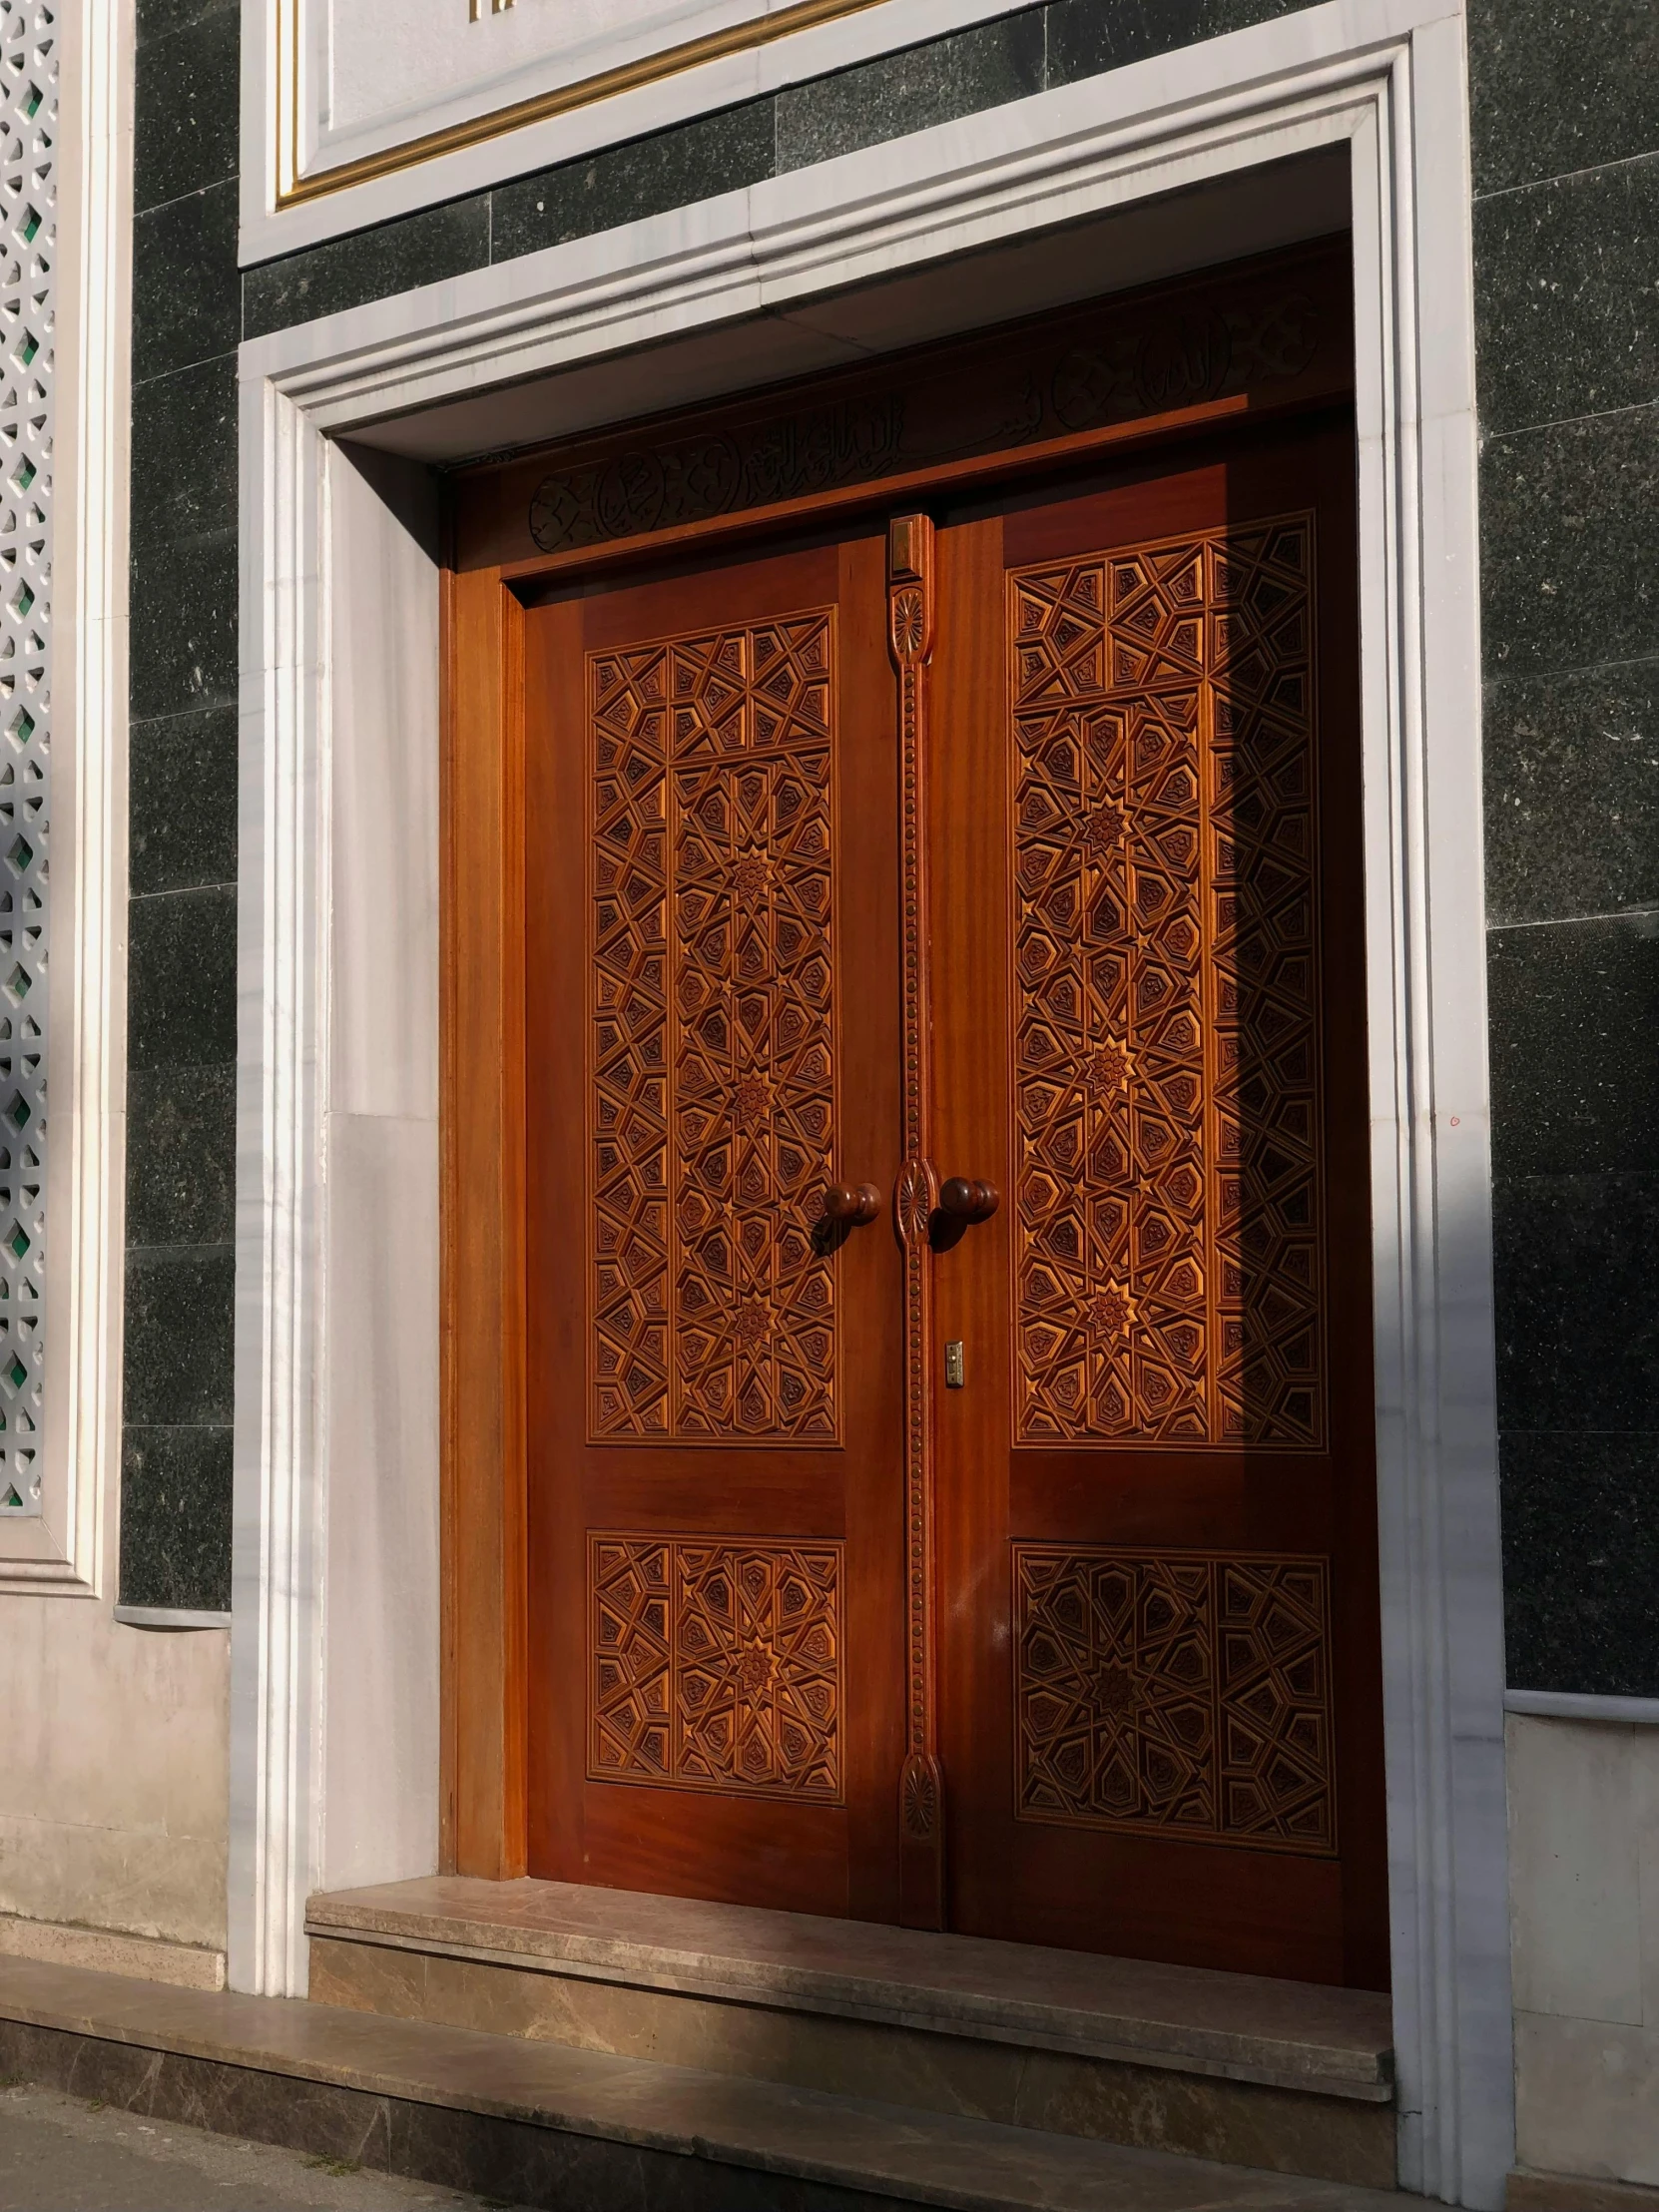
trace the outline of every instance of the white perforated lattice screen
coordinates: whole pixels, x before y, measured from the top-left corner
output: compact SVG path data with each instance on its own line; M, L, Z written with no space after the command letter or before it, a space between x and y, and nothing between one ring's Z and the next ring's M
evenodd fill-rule
M37 0L0 0L0 125L5 149L0 174L0 245L5 257L0 295L0 1513L39 1512L44 1347L45 1178L50 737L51 517L59 41L58 9Z

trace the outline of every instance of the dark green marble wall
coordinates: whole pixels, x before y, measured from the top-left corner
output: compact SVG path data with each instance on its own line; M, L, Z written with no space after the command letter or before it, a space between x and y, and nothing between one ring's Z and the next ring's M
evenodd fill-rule
M237 803L237 525L236 356L242 312L236 264L239 0L139 0L136 95L131 623L129 1054L126 1303L120 1600L131 1605L217 1610L230 1607Z
M1480 408L1485 715L1501 1425L1510 1681L1527 1687L1659 1693L1659 1637L1649 1623L1659 1544L1659 18L1648 0L1475 0L1470 17ZM235 277L236 0L140 0L134 558L133 995L124 1593L129 1602L222 1605L228 1587L231 1332L235 607L233 350L235 341L703 199L1288 11L1286 0L1049 0L924 46L246 272Z
M1484 727L1500 1403L1509 1678L1518 1687L1659 1695L1659 14L1651 0L1476 0L1470 18L1483 579Z

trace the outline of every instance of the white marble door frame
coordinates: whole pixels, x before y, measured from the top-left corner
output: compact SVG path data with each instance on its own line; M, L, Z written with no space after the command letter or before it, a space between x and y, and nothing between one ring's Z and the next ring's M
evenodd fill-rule
M236 1573L233 1719L232 1975L240 1988L303 1990L302 1902L349 1824L352 1763L339 1753L361 1669L362 1610L436 1650L434 1575L389 1604L381 1551L344 1562L327 1535L352 1470L340 1438L378 1384L341 1369L337 1222L374 1218L348 1157L328 1143L340 1051L329 1007L362 984L336 913L339 748L351 738L341 670L401 616L388 600L436 587L424 554L388 592L386 564L341 555L338 437L505 384L731 331L730 386L778 373L780 332L827 326L827 298L967 250L1031 241L1065 225L1322 148L1347 148L1351 172L1361 489L1361 585L1378 1419L1393 1982L1403 2183L1445 2201L1497 2206L1513 2144L1480 822L1474 386L1463 24L1447 0L1341 0L662 217L251 342L243 347L243 739ZM360 1874L423 1872L433 1831L386 1814ZM436 1495L429 1431L407 1453L402 1479ZM435 1698L431 1725L407 1755L436 1784ZM431 934L413 931L406 960L428 962ZM430 748L431 709L404 742ZM397 933L376 954L396 981Z

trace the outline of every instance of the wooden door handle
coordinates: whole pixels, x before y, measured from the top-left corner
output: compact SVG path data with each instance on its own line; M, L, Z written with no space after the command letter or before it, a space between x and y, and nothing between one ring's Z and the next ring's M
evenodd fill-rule
M999 1194L995 1185L987 1181L954 1176L945 1180L939 1191L939 1200L930 1224L929 1241L934 1251L950 1250L959 1241L969 1227L986 1221L998 1210Z
M956 1176L947 1179L940 1188L939 1199L940 1209L948 1215L960 1218L964 1225L975 1225L991 1217L998 1208L999 1194L995 1186L989 1182Z
M875 1220L881 1209L881 1197L875 1186L866 1183L857 1185L843 1184L830 1184L823 1192L823 1214L825 1219L840 1229L867 1225Z

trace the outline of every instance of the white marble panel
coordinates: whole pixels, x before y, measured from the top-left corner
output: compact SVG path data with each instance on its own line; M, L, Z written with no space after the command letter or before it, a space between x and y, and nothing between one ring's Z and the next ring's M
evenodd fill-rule
M329 1105L334 1113L434 1117L437 1110L438 756L437 733L438 666L437 499L429 472L379 453L336 447L328 455L334 589L329 654L333 677L330 844L332 963Z
M227 1858L224 1822L210 1835L176 1835L168 1832L0 1816L0 1907L30 1919L64 1921L197 1946L222 1948L226 1932Z
M1517 2161L1544 2172L1659 2185L1659 2031L1641 2026L1551 2016L1517 2010L1515 2023L1516 2053Z
M225 1940L228 1792L228 1637L224 1631L148 1632L117 1625L103 1605L12 1595L4 1599L6 1696L0 1697L0 1912L221 1947Z
M1659 1727L1645 1725L1628 1729L1631 1782L1630 1794L1635 1833L1640 1915L1641 2020L1649 2029L1659 2030Z
M222 1843L226 1817L226 1634L221 1629L190 1633L145 1632L120 1626L102 1606L61 1604L51 1597L5 1598L4 1681L10 1694L0 1696L0 1817L119 1832L214 1836ZM0 1884L0 1910L24 1910L11 1904Z
M328 1505L324 1575L323 1818L319 1880L344 1887L430 1872L436 1867L438 1798L438 663L437 500L427 471L378 452L324 447L328 475L329 870L325 1273L329 1285L323 1434Z
M1637 2024L1642 2021L1642 1960L1635 1730L1600 1724L1582 1724L1510 1715L1507 1728L1514 2000L1518 2009L1539 2014Z
M439 1786L438 1153L436 1121L335 1115L328 1121L331 1409L328 1424L329 1504L325 1608L327 1665L321 1887L345 1888L432 1873L437 1865Z

